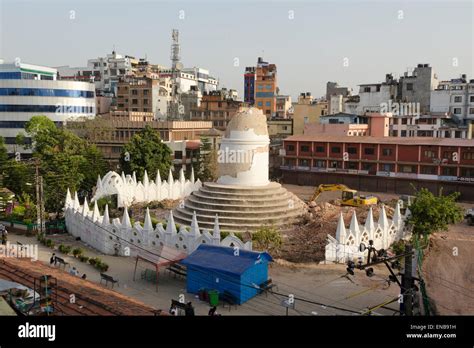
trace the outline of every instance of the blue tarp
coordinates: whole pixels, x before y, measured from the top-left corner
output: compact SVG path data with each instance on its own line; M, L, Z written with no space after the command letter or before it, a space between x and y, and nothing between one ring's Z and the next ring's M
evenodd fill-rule
M256 252L239 249L237 256L234 248L201 244L197 249L181 262L183 264L187 266L191 266L203 268L233 275L241 275L248 269L255 265L265 261L269 262L273 261L272 257L266 252Z

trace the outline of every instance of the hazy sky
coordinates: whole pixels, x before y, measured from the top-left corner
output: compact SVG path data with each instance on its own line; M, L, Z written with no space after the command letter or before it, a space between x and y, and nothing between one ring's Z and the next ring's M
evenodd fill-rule
M242 98L244 68L255 64L258 56L277 65L280 93L294 96L306 90L317 96L324 95L326 81L336 81L340 84L355 88L361 83L381 82L388 72L398 75L420 63L431 63L440 79L451 79L463 73L474 79L474 45L473 40L474 4L471 0L421 1L360 1L356 0L336 1L219 1L91 0L0 0L0 57L9 62L18 57L25 62L49 66L69 65L74 66L85 66L88 58L95 58L110 53L115 45L117 52L138 57L147 56L152 63L170 65L171 29L176 28L180 30L182 61L185 67L198 66L209 69L212 75L220 78L220 87L237 88ZM237 57L239 66L234 66Z

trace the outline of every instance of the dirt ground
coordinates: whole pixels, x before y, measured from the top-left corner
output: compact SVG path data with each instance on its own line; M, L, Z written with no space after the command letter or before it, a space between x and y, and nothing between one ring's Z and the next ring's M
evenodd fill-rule
M328 234L335 236L338 221L340 213L342 213L347 227L350 223L354 210L360 224L364 224L370 207L349 207L340 205L341 190L332 192L323 192L316 200L315 204L308 205L308 210L311 214L309 218L303 219L301 223L293 226L283 232L283 245L277 257L293 262L319 262L324 260L325 248ZM389 218L393 217L393 209L399 196L387 194L373 194L379 198L379 204L373 206L374 222L378 220L382 202L386 205L386 211ZM301 199L306 202L309 200L314 192L315 187L291 185L284 185L284 187L295 194ZM360 192L361 195L370 194L367 192Z
M451 226L447 232L434 234L431 238L429 248L425 258L422 270L427 286L427 291L428 297L434 301L434 306L437 313L443 315L474 315L474 261L473 253L474 247L474 226L469 226L464 220L464 222Z

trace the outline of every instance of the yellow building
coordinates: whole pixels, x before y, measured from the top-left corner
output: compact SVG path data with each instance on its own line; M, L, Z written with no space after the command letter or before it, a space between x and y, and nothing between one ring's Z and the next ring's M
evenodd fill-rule
M285 138L289 136L293 135L293 120L291 119L272 119L267 121L268 129L268 131L270 139L277 138Z
M301 93L298 98L298 102L293 105L294 110L293 119L293 135L302 135L304 128L305 124L310 123L319 123L320 116L326 115L328 108L328 103L325 101L315 101L309 92L307 93Z

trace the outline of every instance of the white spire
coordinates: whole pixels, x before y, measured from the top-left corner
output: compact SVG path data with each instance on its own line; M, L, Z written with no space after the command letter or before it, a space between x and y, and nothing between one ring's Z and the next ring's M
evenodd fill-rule
M171 168L169 170L168 180L168 184L170 185L170 188L173 183L174 182L173 179Z
M125 184L128 183L126 181L126 177L124 172L122 170L121 177L124 185Z
M352 233L354 234L356 241L359 241L360 231L359 225L356 214L356 211L354 211L351 219L350 228L349 228Z
M96 192L100 192L100 191L102 188L102 184L100 175L98 175L98 177L96 185Z
M74 195L74 199L73 208L76 210L80 208L80 203L78 197L77 190Z
M369 209L369 210L365 223L365 229L369 234L373 231L375 230L375 226L373 216L373 211L371 206Z
M379 218L378 223L378 224L382 230L386 230L389 226L388 220L385 209L384 205L382 205L382 207Z
M216 213L214 224L213 231L213 237L216 239L220 241L220 229L219 225L218 216Z
M67 188L67 192L65 202L65 206L66 208L70 207L73 203L71 196L71 194L69 188Z
M194 169L192 165L191 168L191 174L190 179L191 183L194 183L195 181L194 173Z
M186 182L185 181L185 177L183 168L181 168L179 174L179 181L182 183Z
M394 216L393 214L393 219L392 219L396 226L399 226L402 221L401 213L400 210L400 206L398 202L397 203L395 209Z
M149 180L148 175L146 170L145 169L143 180L143 184L146 189L149 185Z
M161 177L159 170L157 170L156 178L155 182L158 186L159 187L160 187L162 182Z
M129 216L127 207L125 207L124 210L124 214L122 220L122 226L124 226L130 228L132 227L130 218Z
M102 222L102 224L107 225L110 223L108 207L108 204L106 204L103 217Z
M191 225L191 234L196 236L200 235L200 232L198 223L196 213L194 210Z
M153 229L153 227L149 210L148 206L146 209L146 212L144 224L144 229L147 230L152 231Z
M171 209L170 212L167 223L167 225L165 233L174 234L178 233L177 232L175 224L173 214Z
M97 201L94 201L94 208L93 212L92 219L94 222L98 220L100 217L100 213L98 208Z
M86 196L84 199L83 208L82 214L85 218L87 216L89 212L89 208Z
M136 185L137 184L136 173L137 172L133 171L132 176L133 183Z
M337 226L336 235L336 240L343 245L345 237L346 233L346 229L345 226L342 212L341 211L339 218Z

